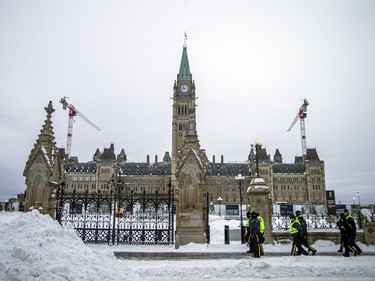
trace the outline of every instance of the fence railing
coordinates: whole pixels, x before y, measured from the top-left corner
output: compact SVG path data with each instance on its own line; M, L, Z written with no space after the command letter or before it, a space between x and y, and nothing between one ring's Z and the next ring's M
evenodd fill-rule
M83 193L79 193L74 190L70 193L64 192L64 188L59 189L57 195L56 214L56 218L63 227L68 223L72 224L78 235L86 244L111 244L115 245L122 244L141 244L145 245L160 244L174 244L174 216L175 212L174 197L174 188L169 183L169 191L165 193L156 192L152 194L127 192L120 185L116 185L108 192L101 192L89 193L87 190Z

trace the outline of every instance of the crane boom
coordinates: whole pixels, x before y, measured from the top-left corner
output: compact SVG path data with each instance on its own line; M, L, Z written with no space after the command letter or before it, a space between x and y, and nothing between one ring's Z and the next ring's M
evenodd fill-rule
M96 129L100 131L100 128L97 126L85 116L80 112L77 109L76 111L76 115L79 116L89 124Z
M95 129L99 130L101 129L97 126L90 120L79 111L71 104L69 104L66 100L67 97L63 97L62 99L61 97L60 103L62 103L63 107L64 110L69 109L69 114L68 112L69 117L68 124L67 143L66 148L66 154L70 156L71 152L72 140L73 127L74 121L74 117L77 116L81 117L82 119L95 128Z
M290 132L291 130L294 126L298 120L299 118L299 114L297 114L295 118L289 128L288 128L287 132Z
M306 145L306 139L305 124L304 119L306 118L307 114L307 107L309 104L309 102L305 99L304 98L302 106L300 107L298 112L295 118L290 126L287 131L288 133L293 128L299 118L300 122L301 139L302 147L302 155L306 155L307 148Z

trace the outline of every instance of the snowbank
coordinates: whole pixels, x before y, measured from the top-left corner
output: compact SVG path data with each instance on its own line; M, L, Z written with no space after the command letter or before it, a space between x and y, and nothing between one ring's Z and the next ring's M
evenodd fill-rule
M52 220L48 215L42 215L37 211L33 211L26 213L0 213L0 242L2 246L0 249L0 280L115 280L119 275L128 276L130 281L130 271L126 268L114 257L113 252L109 250L96 253L91 249L85 245L77 235L72 227L61 228L57 221Z

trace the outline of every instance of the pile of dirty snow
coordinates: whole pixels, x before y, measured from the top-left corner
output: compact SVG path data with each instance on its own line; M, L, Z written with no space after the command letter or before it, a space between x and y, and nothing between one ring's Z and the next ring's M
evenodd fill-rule
M15 213L11 217L8 213L0 212L0 270L0 280L99 280L116 280L120 273L123 276L129 276L128 281L132 279L127 268L115 258L111 250L97 253L84 244L71 226L63 228L48 215L41 215L37 210L26 213Z

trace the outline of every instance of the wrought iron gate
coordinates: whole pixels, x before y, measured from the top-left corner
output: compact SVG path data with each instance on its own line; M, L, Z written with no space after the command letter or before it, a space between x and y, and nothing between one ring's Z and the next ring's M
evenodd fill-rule
M125 192L123 186L119 185L107 192L103 192L91 193L87 191L83 193L79 193L75 190L70 193L65 193L62 185L57 194L56 218L63 227L68 223L72 223L77 233L86 244L111 244L115 245L124 244L174 244L174 216L175 212L173 187L170 183L168 193L161 193L157 191L152 194L144 192L142 193Z

